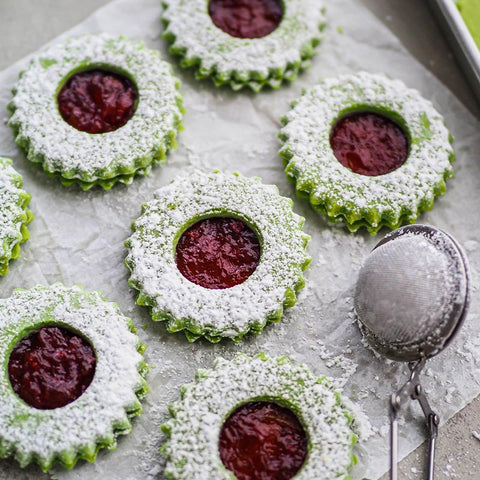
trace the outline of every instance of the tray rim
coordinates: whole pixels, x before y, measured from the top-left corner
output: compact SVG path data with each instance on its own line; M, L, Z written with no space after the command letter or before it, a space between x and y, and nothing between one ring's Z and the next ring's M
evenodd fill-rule
M457 58L480 104L480 50L477 46L460 13L456 4L455 0L429 0L430 5L447 36Z

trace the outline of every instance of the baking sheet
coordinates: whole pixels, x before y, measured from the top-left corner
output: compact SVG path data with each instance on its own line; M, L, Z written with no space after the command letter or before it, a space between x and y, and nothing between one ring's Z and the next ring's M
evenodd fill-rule
M431 6L447 36L458 60L460 63L480 103L480 52L458 9L454 0L428 0Z
M163 460L157 452L164 439L158 426L167 419L167 404L177 399L179 386L192 380L196 368L209 368L218 354L230 358L239 350L251 354L262 350L272 355L288 355L298 361L306 362L316 373L330 375L357 406L357 414L366 416L361 429L363 437L357 450L360 461L353 473L354 479L377 479L388 467L387 400L391 392L407 379L407 367L377 358L364 347L353 315L352 294L360 263L385 232L374 238L363 232L352 234L341 228L328 226L304 201L295 200L295 211L307 218L305 229L312 237L309 250L314 260L306 273L307 283L296 307L288 311L281 324L268 326L260 337L249 337L238 346L226 341L214 346L202 340L189 345L182 334L168 335L161 324L150 322L147 311L134 305L134 294L127 286L128 274L122 263L126 253L122 242L128 237L130 224L140 213L140 203L151 198L153 191L180 173L192 168L216 168L261 176L266 183L277 183L282 194L294 198L294 190L284 177L282 162L277 158L279 118L288 108L288 102L299 95L302 87L314 84L321 77L361 70L384 72L417 88L439 108L456 139L457 154L456 179L449 182L446 196L437 200L434 210L419 217L421 222L433 224L453 234L465 248L472 267L472 305L463 330L448 350L429 362L423 379L432 404L444 422L480 392L480 340L477 327L480 311L478 296L480 251L477 235L480 226L478 192L480 188L480 125L444 86L410 56L391 32L356 0L336 0L328 2L328 25L326 37L310 71L302 75L293 85L255 95L248 92L236 93L194 80L191 74L173 66L182 81L186 108L185 131L180 134L178 150L169 155L168 165L155 169L150 177L137 179L130 187L117 186L110 193L97 190L85 193L75 187L66 189L29 163L14 145L12 133L5 125L0 125L0 154L13 157L17 169L23 174L26 188L34 195L31 206L37 216L30 229L32 238L22 246L22 259L13 262L8 276L0 280L3 296L8 296L15 287L23 288L60 281L102 291L109 300L117 301L139 328L139 334L148 345L146 357L152 367L148 380L152 391L144 402L145 413L134 421L133 433L120 439L116 452L101 452L95 465L82 462L70 472L57 468L52 477L63 480L109 479L162 480ZM64 36L103 31L143 40L151 47L161 50L168 60L159 22L160 8L157 0L115 0ZM415 405L406 410L401 427L401 453L403 457L423 441L422 411ZM36 466L22 471L13 461L0 462L0 479L36 480L41 477ZM0 73L0 103L4 105L11 99L10 90L26 63L26 59Z

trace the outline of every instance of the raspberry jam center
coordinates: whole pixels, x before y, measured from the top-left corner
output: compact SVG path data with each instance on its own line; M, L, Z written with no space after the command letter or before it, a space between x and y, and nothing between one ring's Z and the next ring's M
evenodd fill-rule
M9 379L13 389L28 405L38 409L54 409L70 403L82 395L92 381L95 372L96 360L92 347L82 338L62 327L46 326L22 339L14 348L10 355L8 366Z
M95 69L73 74L61 89L57 98L59 111L63 119L69 124L78 130L93 134L110 132L116 130L126 124L133 115L135 110L136 102L138 96L136 88L132 81L125 76L116 73Z
M210 0L209 5L209 13L212 20L215 25L229 35L240 38L261 38L273 32L279 25L283 17L283 5L281 0Z
M288 480L295 476L304 463L307 453L307 438L304 430L298 419L291 410L271 402L260 401L248 403L238 408L226 421L220 433L219 451L223 463L228 470L232 471L238 480Z
M338 120L331 131L330 144L337 159L341 164L356 173L369 176L382 175L394 171L407 160L409 145L407 136L401 127L387 117L376 113L366 112L361 112L348 115Z
M199 221L186 230L179 240L176 249L176 258L177 266L184 277L196 284L211 289L223 289L232 287L243 282L255 271L260 259L260 242L255 232L243 221L233 218L215 217Z

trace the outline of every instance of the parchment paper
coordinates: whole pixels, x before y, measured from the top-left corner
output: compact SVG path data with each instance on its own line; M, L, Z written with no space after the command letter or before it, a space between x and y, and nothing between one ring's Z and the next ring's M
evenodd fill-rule
M130 223L139 215L141 203L150 199L157 188L169 182L177 173L193 168L218 168L262 177L265 183L276 183L283 195L294 197L294 189L285 179L281 160L277 157L279 118L288 108L288 102L299 96L302 87L314 84L319 78L363 69L396 77L419 90L439 108L456 139L458 157L455 179L449 182L446 196L437 200L433 211L422 215L419 222L432 224L453 234L465 248L471 264L472 304L464 329L449 349L428 363L424 382L432 404L444 422L480 392L479 282L480 250L477 236L480 229L478 193L480 189L480 125L443 85L411 57L387 28L356 0L327 1L329 23L324 41L311 69L292 85L255 95L248 92L236 93L194 80L190 73L180 70L173 59L174 69L182 81L186 108L185 131L180 134L178 149L169 155L167 167L155 168L150 178L137 178L130 187L118 186L109 192L96 190L85 193L74 187L66 189L27 161L14 145L12 132L4 125L0 125L0 154L15 159L15 167L23 174L25 186L33 195L31 206L37 218L30 226L31 238L22 248L22 259L12 262L9 276L0 279L1 296L9 296L13 288L60 281L102 291L109 300L118 302L126 315L132 316L147 347L146 358L152 369L147 379L152 391L144 402L145 413L134 421L133 433L120 439L116 452L101 452L95 465L80 462L72 472L57 467L52 477L63 480L100 479L117 480L163 480L163 460L157 452L164 440L159 427L167 418L167 404L177 399L179 386L192 380L197 367L209 368L218 354L230 358L239 350L251 354L262 350L271 355L288 355L297 361L306 363L318 374L328 374L356 405L357 414L364 419L360 428L362 436L357 452L360 460L352 475L356 479L377 479L387 468L388 443L387 400L391 392L406 380L407 366L381 360L364 347L353 315L352 294L358 271L365 257L386 231L373 238L363 231L352 235L344 229L327 225L303 200L295 200L295 211L307 218L305 229L312 237L309 250L314 259L307 273L307 288L300 293L297 306L287 312L281 324L268 326L260 337L249 336L239 346L227 341L214 346L203 340L190 345L182 334L168 335L162 324L152 323L146 309L135 306L134 294L127 286L128 273L122 263L126 253L122 243L130 234ZM161 33L159 0L116 0L63 36L105 31L143 40L169 58ZM406 455L423 441L423 417L417 405L406 410L401 428L401 455ZM5 105L11 99L10 91L21 69L28 63L26 58L0 73L0 105ZM37 466L22 471L13 460L0 462L0 479L41 479Z

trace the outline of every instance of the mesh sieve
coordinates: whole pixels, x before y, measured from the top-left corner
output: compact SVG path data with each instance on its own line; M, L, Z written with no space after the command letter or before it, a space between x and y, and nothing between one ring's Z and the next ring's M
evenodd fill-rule
M449 235L435 228L421 225L412 225L397 230L383 239L375 248L366 260L360 272L356 288L354 302L355 310L363 333L372 347L384 355L395 360L410 361L434 355L440 351L451 338L463 319L468 301L468 278L465 258L459 246Z

